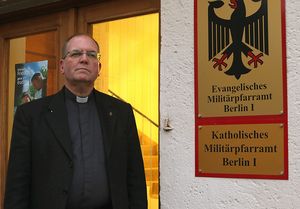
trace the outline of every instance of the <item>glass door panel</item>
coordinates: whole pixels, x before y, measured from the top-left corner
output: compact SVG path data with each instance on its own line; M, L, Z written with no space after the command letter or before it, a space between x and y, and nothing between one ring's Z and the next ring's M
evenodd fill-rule
M96 88L103 92L130 103L134 110L144 160L148 194L149 209L158 209L159 184L158 157L159 115L158 111L159 105L158 99L159 85L159 16L157 12L153 14L145 15L105 22L92 25L93 37L97 40L100 45L102 69L99 77L96 82Z
M8 104L8 138L10 140L14 114L16 109L19 105L50 94L54 93L55 86L57 79L57 50L56 31L52 31L48 32L42 33L11 39L10 38L9 59L9 73ZM8 147L10 142L9 140Z

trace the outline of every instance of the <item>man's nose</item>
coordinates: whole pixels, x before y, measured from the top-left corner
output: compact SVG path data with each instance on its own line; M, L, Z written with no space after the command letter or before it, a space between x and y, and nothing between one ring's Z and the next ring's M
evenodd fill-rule
M89 58L88 60L88 57L86 53L83 53L80 57L80 62L88 62Z

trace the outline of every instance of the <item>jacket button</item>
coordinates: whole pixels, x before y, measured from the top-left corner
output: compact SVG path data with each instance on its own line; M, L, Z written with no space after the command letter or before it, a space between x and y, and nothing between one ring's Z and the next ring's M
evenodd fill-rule
M63 194L66 195L68 194L68 189L64 188L66 189L63 189Z

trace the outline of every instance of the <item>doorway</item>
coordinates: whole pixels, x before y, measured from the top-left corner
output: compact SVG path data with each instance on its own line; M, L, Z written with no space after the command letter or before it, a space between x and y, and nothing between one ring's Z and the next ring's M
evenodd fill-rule
M134 108L143 154L148 191L149 209L159 208L159 178L158 161L159 131L158 126L159 117L158 108L159 104L158 97L159 91L158 87L159 83L158 65L159 53L159 13L160 5L159 0L132 0L128 1L122 0L111 1L107 0L98 1L88 0L78 0L78 5L68 4L54 4L40 8L29 8L23 11L22 15L12 15L19 11L7 16L9 21L2 18L0 22L0 118L1 125L0 130L0 176L0 209L3 208L3 200L6 172L14 110L14 96L16 64L39 62L47 59L48 70L46 96L55 93L64 85L63 78L58 71L58 62L61 55L60 49L67 37L78 32L92 34L101 46L102 56L101 61L103 65L100 79L96 81L96 88L113 96L131 103ZM23 85L22 91L30 91L32 98L35 92L31 92L30 86ZM121 36L111 35L121 33ZM85 2L90 2L88 6ZM59 1L63 3L68 1Z
M148 209L158 209L159 177L158 165L159 121L158 102L159 82L159 17L158 13L138 16L100 23L92 24L92 35L100 45L102 69L99 78L97 79L95 87L101 91L131 104L133 108L137 125L142 151L144 162L147 185L148 201Z

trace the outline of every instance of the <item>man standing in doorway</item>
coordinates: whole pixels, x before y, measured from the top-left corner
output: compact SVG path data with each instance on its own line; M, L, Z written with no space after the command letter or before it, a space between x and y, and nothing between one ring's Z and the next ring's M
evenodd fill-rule
M132 109L130 105L99 92L94 89L94 82L98 76L101 68L98 42L86 34L76 34L68 39L63 48L63 57L60 61L60 72L65 76L65 87L57 94L27 103L18 107L15 115L7 177L4 205L4 209L147 209L147 199L145 179L142 156Z

